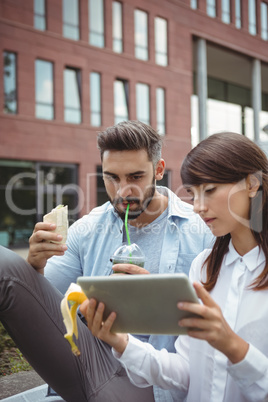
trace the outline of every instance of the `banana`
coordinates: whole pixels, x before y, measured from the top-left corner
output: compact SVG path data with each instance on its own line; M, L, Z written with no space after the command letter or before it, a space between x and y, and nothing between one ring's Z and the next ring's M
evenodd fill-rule
M72 351L74 355L79 356L80 352L78 348L73 339L73 334L78 340L77 317L77 309L80 304L87 299L86 295L83 292L80 286L74 283L71 283L61 303L61 310L64 322L67 332L64 336L70 344Z

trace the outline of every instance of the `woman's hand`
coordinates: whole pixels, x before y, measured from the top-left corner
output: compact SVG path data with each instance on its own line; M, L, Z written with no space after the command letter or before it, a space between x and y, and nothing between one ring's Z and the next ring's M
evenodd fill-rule
M196 291L198 297L202 300L203 304L182 302L178 303L178 308L187 311L200 315L203 318L185 318L179 321L179 325L185 327L189 327L188 335L194 338L205 340L213 347L225 354L232 363L237 363L244 359L249 347L248 343L241 338L235 333L232 330L224 318L221 309L214 301L210 295L200 283L194 283L193 285Z
M80 307L80 311L84 316L87 321L88 327L94 336L107 343L112 347L119 353L122 354L127 346L128 340L128 335L126 334L115 333L111 332L111 328L116 318L116 313L112 312L106 320L107 321L103 321L103 313L105 307L103 303L99 303L98 307L95 299L86 300L82 303Z

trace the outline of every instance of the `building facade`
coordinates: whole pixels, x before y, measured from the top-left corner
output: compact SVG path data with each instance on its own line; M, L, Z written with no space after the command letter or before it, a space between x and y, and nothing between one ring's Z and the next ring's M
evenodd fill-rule
M100 158L96 146L96 133L120 121L129 119L140 120L151 125L165 137L163 156L166 161L167 171L164 182L180 196L186 197L180 185L179 169L184 156L200 140L213 132L226 130L235 131L248 136L267 149L268 101L268 2L257 0L70 0L0 0L0 44L1 52L0 73L2 80L0 95L1 108L0 117L0 243L12 247L26 245L35 223L56 204L63 203L69 206L71 222L106 200L101 174Z

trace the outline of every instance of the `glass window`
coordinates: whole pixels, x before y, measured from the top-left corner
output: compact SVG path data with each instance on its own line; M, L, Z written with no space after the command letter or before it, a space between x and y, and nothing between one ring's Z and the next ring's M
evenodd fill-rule
M157 129L160 134L165 134L165 90L162 88L157 88L156 91L156 108L157 116L156 114L157 124Z
M268 6L266 3L262 2L261 2L261 35L262 39L267 40L268 40Z
M149 89L149 85L141 83L137 83L139 84L136 84L136 110L137 120L138 120L147 124L150 124L150 106Z
M103 0L89 0L89 25L90 29L89 36L89 43L94 46L100 47L104 47L104 15Z
M257 31L256 24L256 4L255 0L249 0L248 7L249 28L249 30L250 34L255 35L256 35Z
M235 0L235 24L236 28L240 29L241 27L241 4L240 0Z
M216 17L216 0L207 0L206 5L207 3L207 14L211 17Z
M27 161L0 160L0 244L9 247L29 247L29 237L31 236L35 223L42 220L43 215L47 213L58 204L63 204L68 205L70 225L78 216L79 210L78 200L77 169L76 165L50 164L41 164Z
M43 31L46 30L46 1L44 0L34 0L34 26L36 29L43 30Z
M16 54L11 52L3 51L4 69L3 75L4 85L4 113L17 114L17 88L16 65Z
M122 5L121 3L117 1L113 1L112 8L112 14L113 34L113 50L118 53L122 53L123 51L123 31L122 10Z
M230 22L230 0L222 0L222 21L225 23L229 24Z
M96 72L92 72L91 74L90 72L90 94L91 116L91 125L94 126L101 126L101 78L100 74Z
M79 40L79 0L63 0L63 36L74 40Z
M37 118L45 119L50 120L54 119L54 105L53 74L53 64L50 62L42 60L36 60L35 63L35 113Z
M155 21L155 58L156 64L164 66L167 66L168 62L167 49L167 21L164 19L156 16Z
M115 124L119 123L119 122L128 120L129 118L129 88L128 81L120 79L116 79L114 82L114 106Z
M198 7L198 1L196 0L191 0L191 4L190 2L191 6L192 9L197 9Z
M66 122L79 124L81 121L81 84L80 71L77 69L67 67L64 72L64 118Z
M135 57L142 60L148 60L148 16L146 12L139 10L135 10L134 19L135 17Z

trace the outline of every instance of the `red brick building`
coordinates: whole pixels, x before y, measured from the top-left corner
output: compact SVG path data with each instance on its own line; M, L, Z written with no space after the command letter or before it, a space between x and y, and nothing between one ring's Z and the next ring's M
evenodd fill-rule
M166 184L181 195L179 171L182 160L193 144L212 132L223 130L237 131L257 141L265 148L267 143L264 127L268 122L268 2L257 0L121 0L0 0L0 45L1 51L0 74L3 78L0 93L0 102L3 106L0 111L0 243L14 246L25 243L36 221L58 202L68 203L73 220L104 200L104 191L100 173L100 160L96 145L96 133L123 119L138 119L150 124L165 136L164 158L167 164Z

